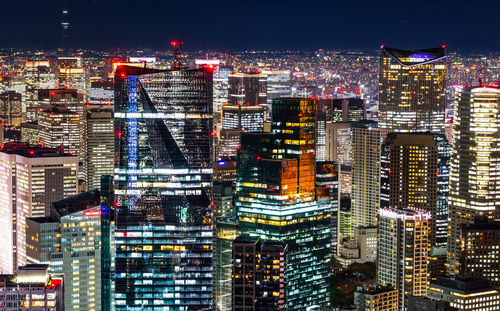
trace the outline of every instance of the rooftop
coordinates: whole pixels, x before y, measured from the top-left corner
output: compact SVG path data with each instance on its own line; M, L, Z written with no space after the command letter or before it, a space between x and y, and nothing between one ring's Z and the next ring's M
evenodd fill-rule
M449 277L440 277L435 281L431 282L430 287L434 287L438 286L464 292L478 292L484 290L491 289L488 280L483 278L473 276L465 275L456 275Z
M406 50L387 47L383 46L383 49L398 62L404 66L411 66L420 65L444 59L446 57L445 52L445 46L438 47L434 48L415 50Z
M8 154L14 154L22 156L28 158L33 158L56 157L68 157L73 155L65 153L59 148L46 148L42 146L32 146L26 143L11 142L4 145L0 147L0 152Z

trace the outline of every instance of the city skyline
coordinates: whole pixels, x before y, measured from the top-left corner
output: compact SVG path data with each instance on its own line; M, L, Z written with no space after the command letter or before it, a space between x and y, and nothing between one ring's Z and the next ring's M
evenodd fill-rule
M500 311L500 44L488 29L495 29L500 3L474 5L462 1L372 2L269 1L239 2L96 0L29 1L3 3L0 54L0 241L0 311L238 311Z

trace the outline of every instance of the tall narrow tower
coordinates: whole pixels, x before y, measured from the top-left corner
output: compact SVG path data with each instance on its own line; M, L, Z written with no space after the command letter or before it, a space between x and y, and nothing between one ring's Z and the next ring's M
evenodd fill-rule
M63 45L62 47L64 56L68 56L68 45L69 27L70 23L69 22L69 12L66 8L67 6L65 5L63 10L62 13L62 19L61 23L63 39Z

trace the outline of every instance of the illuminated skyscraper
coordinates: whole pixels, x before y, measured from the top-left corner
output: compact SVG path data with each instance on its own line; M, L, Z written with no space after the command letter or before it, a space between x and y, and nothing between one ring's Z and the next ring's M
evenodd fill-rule
M222 107L222 130L233 130L238 129L247 132L264 132L264 116L265 108L261 106L241 105L236 105L234 106L228 105Z
M314 100L289 98L275 100L273 104L272 133L242 133L241 138L241 148L238 153L237 189L236 206L242 237L258 237L263 241L280 241L286 243L287 249L285 264L285 293L286 309L303 310L327 306L329 301L328 279L331 250L331 205L328 201L329 195L325 188L318 189L316 194L315 179L315 166L316 104Z
M265 74L259 73L230 73L228 79L229 79L228 94L228 104L233 106L238 105L246 105L248 102L251 106L260 105L267 105L267 99L266 91L267 87L267 79Z
M228 67L221 66L221 61L217 59L196 59L195 64L199 67L209 66L209 68L213 68L214 72L213 79L213 108L214 112L218 112L222 109L223 104L228 102L228 75L230 71Z
M38 90L43 89L52 89L56 87L57 83L57 77L50 65L50 61L47 60L43 61L27 61L25 63L25 69L24 73L26 86L26 95L24 100L26 107L26 117L27 121L37 121L37 113L40 108L38 101Z
M332 214L331 221L332 250L335 255L338 251L339 244L339 234L338 230L339 224L339 217L338 219L339 211L339 182L338 165L330 161L316 161L316 185L318 189L323 188L326 190L328 196L325 203L331 205L330 209Z
M114 103L114 86L113 82L109 81L95 81L90 83L90 104L99 105L107 105L112 106Z
M113 112L110 106L96 105L92 105L87 107L85 114L86 135L84 140L86 153L86 157L87 181L87 189L100 189L101 179L101 175L113 175L114 171L114 135L114 125Z
M444 133L445 95L446 77L445 46L436 48L411 51L386 47L382 47L380 62L379 85L379 109L380 113L379 124L380 128L406 132L425 131Z
M355 122L364 120L365 111L364 102L362 99L356 98L343 98L341 99L324 99L317 101L319 102L318 107L325 112L327 117L327 121L338 122Z
M380 188L381 164L380 160L383 141L390 130L378 129L375 122L368 122L352 129L352 191L351 195L352 199L352 219L354 227L371 227L377 225L377 211L380 206Z
M272 108L272 100L280 98L286 98L292 96L292 92L291 73L289 70L267 70L262 72L267 78L267 88L266 92L267 98L267 105L269 112Z
M227 218L225 219L218 219L215 224L216 235L214 238L214 289L215 311L232 311L232 302L233 276L232 278L233 268L232 254L233 248L233 242L240 234L236 220Z
M489 86L466 88L460 93L455 109L452 140L452 147L450 171L450 193L449 197L450 223L448 242L448 274L460 274L461 238L461 225L473 222L476 216L488 216L500 208L500 176L498 172L500 165L500 155L498 151L500 144L500 88L498 84Z
M76 56L74 57L58 57L58 61L59 87L69 89L75 89L79 92L87 93L88 85L86 69L83 65L82 56Z
M233 252L232 310L236 311L277 310L285 310L286 303L285 296L286 287L285 282L286 248L286 244L282 242L270 241L262 242L258 237L238 237L233 243Z
M65 310L72 311L107 311L111 310L111 281L110 276L111 250L110 235L113 225L110 221L110 209L100 204L91 208L66 215L61 218L61 245L63 261Z
M13 126L18 127L23 120L22 109L22 95L13 91L8 91L0 94L0 122L7 126Z
M461 258L462 274L480 277L488 279L490 285L496 288L500 288L500 222L496 221L481 221L481 219L476 219L474 223L462 226L462 233L463 249Z
M39 112L39 141L44 147L51 148L63 148L64 151L78 156L83 152L83 141L81 125L81 115L71 111L66 108L54 106L48 109L43 110Z
M446 245L448 226L448 208L447 204L449 187L449 167L451 146L447 143L445 136L441 134L421 133L389 133L383 145L382 156L381 197L381 207L405 208L409 207L425 210L431 213L431 234L430 239L432 247Z
M0 253L0 273L13 273L18 266L26 265L26 217L42 217L47 216L51 202L78 193L78 182L77 175L78 169L77 158L54 149L35 147L30 147L24 144L8 144L3 147L0 153L0 226L5 229L0 231L0 246L4 251Z
M406 303L407 296L425 296L429 279L428 276L428 268L430 248L429 238L430 236L430 227L431 213L422 210L387 208L381 208L379 211L379 230L378 245L377 268L377 282L385 286L390 284L399 291L399 302L400 310L406 310L404 307Z
M58 107L62 107L70 110L71 111L82 115L85 107L84 96L83 92L79 92L75 89L42 89L38 91L38 103L41 110L44 110L54 106Z
M210 68L190 69L157 70L119 65L115 78L115 150L118 154L115 163L115 188L117 215L115 240L116 245L115 302L116 310L149 310L166 309L189 310L211 309L213 300L213 281L212 262L213 232L210 214L212 171L212 73Z

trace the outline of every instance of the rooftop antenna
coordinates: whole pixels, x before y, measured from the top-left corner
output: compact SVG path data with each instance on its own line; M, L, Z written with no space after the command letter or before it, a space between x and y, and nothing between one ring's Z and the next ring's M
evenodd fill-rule
M67 57L69 53L68 48L68 44L69 28L70 24L68 19L69 17L69 12L67 9L66 3L65 1L64 7L62 11L62 19L61 23L63 39L63 55Z
M182 64L180 60L181 56L181 51L183 43L182 41L174 40L170 42L172 52L174 59L174 60L172 64L172 68L177 69L178 69L182 68Z

